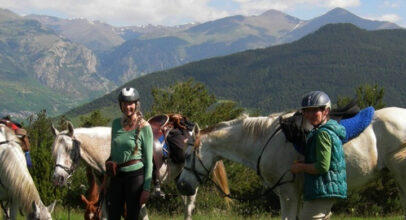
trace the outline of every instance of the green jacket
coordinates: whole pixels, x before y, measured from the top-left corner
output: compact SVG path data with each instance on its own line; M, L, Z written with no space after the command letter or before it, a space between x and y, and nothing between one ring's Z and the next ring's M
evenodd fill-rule
M346 166L342 144L342 140L345 138L346 134L345 128L339 124L334 120L328 120L326 123L315 129L308 135L305 153L305 162L310 164L314 163L316 168L320 174L316 175L305 173L304 176L304 200L309 200L321 198L347 198Z

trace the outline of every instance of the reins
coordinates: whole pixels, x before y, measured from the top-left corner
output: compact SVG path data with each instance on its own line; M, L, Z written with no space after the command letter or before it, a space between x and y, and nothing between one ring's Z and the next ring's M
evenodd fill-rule
M193 173L200 184L204 182L201 176L209 180L214 184L218 191L219 191L226 197L237 200L241 201L245 201L250 200L261 198L267 195L271 192L277 187L285 184L294 182L296 175L290 172L290 168L283 173L275 184L268 188L262 193L258 195L254 195L246 197L239 197L231 195L231 193L226 193L213 179L209 177L210 171L204 164L200 157L198 157L197 152L195 147L194 152L192 160L193 167L190 168L185 166L183 169ZM274 136L276 135L279 130L281 130L281 126L279 125L269 138L262 148L261 152L257 161L257 174L263 179L261 175L259 166L262 156L263 152L265 151L266 147ZM199 162L203 169L205 170L206 174L199 173L196 169L196 159L197 157ZM292 179L288 180L283 180L288 173L292 174Z
M257 167L256 165L257 170L257 174L263 178L261 175L260 170L260 162L263 154L266 148L266 147L268 144L277 133L278 131L282 129L283 128L279 125L276 129L268 139L262 148L262 149L257 161Z
M0 145L6 144L10 142L9 140L4 140L6 141L2 141L1 140Z

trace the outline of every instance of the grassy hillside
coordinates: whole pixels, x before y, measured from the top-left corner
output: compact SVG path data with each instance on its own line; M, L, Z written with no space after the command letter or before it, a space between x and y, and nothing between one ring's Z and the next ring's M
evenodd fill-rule
M319 30L293 43L262 49L252 50L231 55L192 63L165 71L153 73L129 82L122 86L133 86L138 89L142 97L143 107L147 110L152 104L151 88L156 87L166 87L176 82L192 78L205 84L208 89L220 99L230 99L236 101L245 107L259 109L264 113L268 113L298 107L301 95L310 90L323 90L330 94L334 102L338 96L354 94L354 89L364 83L376 83L381 87L385 88L385 101L386 105L406 106L406 89L404 85L406 81L406 30L392 30L370 31L362 30L351 24L335 24L325 26ZM67 115L78 115L97 109L102 109L117 105L116 98L119 90L115 91L78 108L69 111Z

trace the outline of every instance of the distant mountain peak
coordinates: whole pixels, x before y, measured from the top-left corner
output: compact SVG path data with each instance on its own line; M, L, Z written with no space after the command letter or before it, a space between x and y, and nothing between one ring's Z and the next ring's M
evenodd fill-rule
M335 14L340 15L349 14L353 14L351 13L345 9L338 7L337 7L333 9L326 13L329 14Z
M20 19L22 18L13 12L7 9L0 8L0 23L1 21L14 20Z
M287 15L283 12L275 9L271 9L269 10L268 10L259 15L259 16L263 16L278 15Z

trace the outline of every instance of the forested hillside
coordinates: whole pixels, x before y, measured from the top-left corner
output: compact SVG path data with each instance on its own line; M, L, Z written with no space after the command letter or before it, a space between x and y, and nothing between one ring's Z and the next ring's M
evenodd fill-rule
M325 26L319 30L293 43L262 49L252 50L218 58L209 59L192 63L170 70L153 73L129 82L122 86L135 86L141 94L144 109L149 109L152 103L151 89L155 87L166 87L177 81L183 81L191 78L203 84L220 99L230 99L235 101L243 107L260 110L264 114L298 107L301 95L310 90L324 90L330 95L335 103L337 96L352 96L355 88L364 83L377 84L385 89L385 103L389 105L406 106L406 48L406 30L390 30L370 31L362 30L351 24L334 24ZM75 115L87 113L95 109L106 109L116 105L117 89L115 91L78 108L71 110L68 115Z

